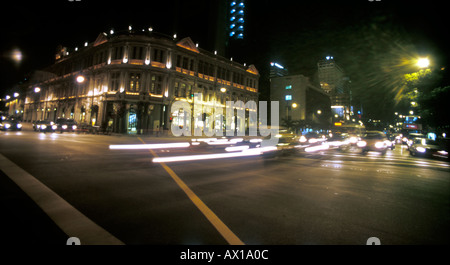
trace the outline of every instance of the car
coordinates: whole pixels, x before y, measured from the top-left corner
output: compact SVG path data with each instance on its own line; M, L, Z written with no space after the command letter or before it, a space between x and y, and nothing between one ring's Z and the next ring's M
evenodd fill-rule
M419 156L431 158L432 157L439 157L448 158L448 145L441 141L441 142L436 141L431 139L423 138L414 138L413 142L409 148L410 155L413 156Z
M386 135L388 139L388 146L391 150L395 149L395 148L397 141L399 138L397 134L386 134Z
M75 132L77 129L77 124L75 120L74 119L58 118L55 123L56 123L57 127L57 131L61 132L59 133L68 132Z
M303 143L307 143L312 144L320 142L323 142L327 140L326 136L324 135L313 132L309 132L304 135L301 135L299 139L300 142Z
M329 138L327 140L327 144L329 145L330 149L336 149L343 152L357 152L360 150L357 145L358 141L362 140L361 139L360 137L354 134L336 132L331 134Z
M40 121L36 121L33 125L33 129L36 131L43 132L55 132L58 127L54 122L45 120L38 120Z
M368 152L368 151L372 151L379 152L384 155L390 147L389 143L391 142L387 139L387 137L383 132L379 131L367 131L363 136L360 141L357 142L357 147L361 148L361 152L364 154Z
M405 144L406 144L408 148L413 144L415 138L426 138L426 136L424 134L420 133L409 133L405 135L404 135L402 140L404 145Z
M5 120L7 119L0 121L0 130L7 131L21 131L22 129L22 124L17 120L13 119Z
M299 145L299 137L295 134L288 132L289 131L280 130L278 134L275 136L277 139L277 143L271 150L263 152L263 158L274 158L278 157L291 155L298 151L298 148L295 147ZM269 140L270 137L265 138Z

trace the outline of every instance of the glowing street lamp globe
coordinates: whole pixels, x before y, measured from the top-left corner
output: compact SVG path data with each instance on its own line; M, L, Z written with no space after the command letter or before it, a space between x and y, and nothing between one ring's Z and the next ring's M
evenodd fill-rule
M430 64L430 62L428 58L419 58L417 62L417 66L420 68L427 68Z
M77 75L76 81L79 83L83 83L85 81L85 77L81 75L79 75L78 77Z

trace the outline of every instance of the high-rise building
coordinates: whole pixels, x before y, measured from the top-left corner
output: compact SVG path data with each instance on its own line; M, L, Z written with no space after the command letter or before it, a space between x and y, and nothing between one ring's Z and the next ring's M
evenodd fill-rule
M288 75L288 70L282 65L276 62L271 62L270 65L270 70L269 77L271 78L275 77L279 77Z
M327 56L324 60L320 60L317 65L318 65L318 72L320 85L323 90L328 94L339 93L343 92L343 82L344 72L341 67L337 64L332 56Z
M351 90L350 86L351 82L349 78L345 74L344 70L338 65L332 56L327 56L325 59L321 60L317 63L318 69L318 74L320 85L324 92L330 96L331 100L332 108L335 120L349 120L352 115L351 106Z
M230 39L244 39L244 24L245 20L244 16L245 10L245 1L243 0L230 0L229 3L228 29Z

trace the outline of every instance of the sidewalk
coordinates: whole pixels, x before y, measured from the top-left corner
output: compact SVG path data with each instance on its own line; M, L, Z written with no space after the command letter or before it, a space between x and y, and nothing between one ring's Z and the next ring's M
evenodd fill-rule
M92 135L103 135L107 136L126 137L137 137L156 140L175 141L190 141L194 139L218 138L216 139L224 138L243 138L244 140L257 139L261 139L263 136L247 136L249 135L241 136L226 136L224 131L223 136L205 136L207 135L197 136L194 135L190 136L173 136L170 130L166 130L160 133L152 132L142 134L134 133L115 133L105 134L101 133L97 134L91 134ZM32 123L28 122L22 122L23 127L23 131L33 131ZM81 134L89 134L84 132L74 132ZM54 133L59 133L58 131Z

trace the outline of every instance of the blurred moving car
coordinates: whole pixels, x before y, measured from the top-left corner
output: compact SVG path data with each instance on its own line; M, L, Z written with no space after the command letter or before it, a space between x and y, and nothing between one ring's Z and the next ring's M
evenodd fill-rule
M296 147L299 143L299 137L295 134L280 130L279 132L280 133L275 136L277 138L278 142L271 151L267 151L262 154L263 158L275 158L281 156L291 155L295 153L298 149Z
M413 144L415 138L425 138L427 137L423 134L419 133L407 133L409 134L405 134L402 139L402 143L407 145L409 149L409 147Z
M0 130L7 131L5 130L14 131L21 131L22 129L22 125L20 122L20 121L14 119L6 120L6 119L0 121Z
M361 148L363 154L367 153L368 151L372 151L379 152L384 155L390 147L389 143L391 143L387 138L387 137L383 132L379 131L367 131L363 136L361 140L357 143L357 146Z
M61 118L59 118L56 120L57 130L61 132L59 133L68 132L75 132L75 131L77 128L77 124L75 120L71 119Z
M34 123L33 126L34 131L45 132L55 132L58 126L53 122L51 121L43 120L39 120Z
M313 132L308 132L307 134L300 136L299 141L302 143L314 144L318 142L323 142L327 140L326 136L322 134L320 134Z
M415 138L413 142L409 148L410 154L412 156L419 156L431 158L432 157L436 157L447 158L448 160L448 143L447 143L443 141L439 142L431 139L423 138Z

